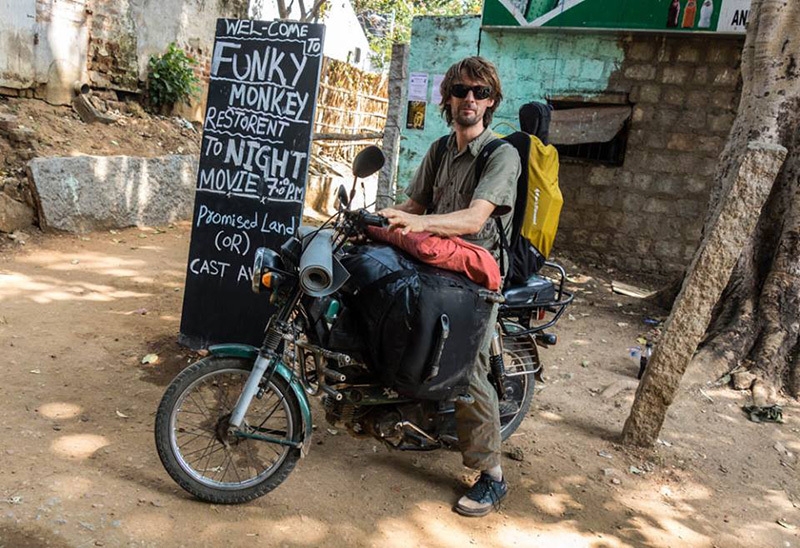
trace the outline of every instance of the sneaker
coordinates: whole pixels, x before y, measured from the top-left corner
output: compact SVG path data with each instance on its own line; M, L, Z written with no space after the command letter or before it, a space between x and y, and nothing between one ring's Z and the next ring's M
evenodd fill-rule
M508 489L507 485L504 479L500 481L496 481L490 476L487 473L483 472L478 480L469 490L464 496L459 499L454 509L459 514L470 517L479 517L487 515L493 510L497 508L501 500L506 496Z

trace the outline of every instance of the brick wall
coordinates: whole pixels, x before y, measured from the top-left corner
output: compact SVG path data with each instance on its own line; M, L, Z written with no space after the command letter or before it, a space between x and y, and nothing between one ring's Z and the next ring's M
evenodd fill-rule
M627 93L633 110L624 165L614 168L563 162L560 179L565 202L556 247L628 271L643 271L667 275L679 273L688 263L698 245L717 158L723 147L738 106L741 38L635 35L622 38L625 55L622 63L609 79L607 93Z

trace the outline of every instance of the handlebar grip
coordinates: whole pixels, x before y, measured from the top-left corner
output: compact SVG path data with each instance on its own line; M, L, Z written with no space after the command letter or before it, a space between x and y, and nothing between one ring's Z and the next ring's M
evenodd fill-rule
M372 214L367 212L362 211L359 215L359 219L362 224L369 226L373 226L383 228L389 225L388 219L381 215L376 214Z

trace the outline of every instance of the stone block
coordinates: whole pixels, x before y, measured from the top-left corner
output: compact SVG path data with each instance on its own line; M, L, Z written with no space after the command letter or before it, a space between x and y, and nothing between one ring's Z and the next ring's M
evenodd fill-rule
M670 87L663 90L662 94L662 98L663 102L669 105L677 106L681 106L684 102L686 93L681 88L675 87Z
M664 259L667 259L673 261L682 259L683 247L680 242L677 242L670 238L669 239L665 238L660 241L655 242L654 247L654 255Z
M694 109L703 108L707 108L709 101L709 95L708 91L704 90L691 90L686 95L686 107Z
M685 193L694 195L697 194L706 194L709 190L711 181L705 178L699 177L686 177L683 182L684 182L683 188Z
M167 156L159 158L111 157L80 156L67 158L36 158L29 164L40 207L41 227L79 233L105 229L135 226L157 226L192 217L198 158L193 156Z
M689 69L681 66L668 66L663 69L660 81L666 84L676 84L680 85L685 83L689 76Z
M681 111L671 107L664 107L657 110L655 116L655 120L658 125L669 130L674 129L681 115Z
M696 142L697 137L693 134L681 133L676 133L670 135L666 148L669 150L675 150L683 152L690 152L696 150L697 147Z
M719 115L708 115L708 127L710 131L714 132L727 134L729 132L735 118L735 114L731 113L727 113Z
M653 176L645 173L637 172L633 174L632 185L634 189L642 191L643 193L647 191L652 187L653 183Z
M697 63L700 59L700 52L694 43L686 43L678 48L676 59L678 62L685 63Z
M648 213L655 214L665 214L670 212L671 208L670 204L662 199L658 198L647 198L644 205L643 210Z
M737 110L739 99L739 94L734 92L716 91L710 95L710 102L712 107L733 111Z
M704 84L708 83L709 79L709 71L708 67L703 66L695 68L692 77L692 82L698 84Z
M590 185L597 186L607 186L612 185L615 181L615 172L616 170L604 167L596 167L591 169L588 180Z
M602 80L606 72L606 64L603 60L587 59L583 61L580 71L580 77L585 80L593 81Z
M678 124L682 127L693 129L703 129L706 125L706 111L699 109L689 110L683 112L678 119Z
M630 212L636 212L641 211L645 203L645 198L637 194L629 194L624 196L622 202L622 207L623 211Z
M706 153L711 153L716 158L722 151L725 145L726 138L718 136L712 136L704 135L698 137L697 142L698 149Z
M29 227L34 221L34 213L32 208L28 205L14 199L4 192L0 194L0 232L10 233L22 229Z
M647 147L654 150L659 151L664 150L667 145L667 135L662 132L648 132L647 137Z
M624 72L624 76L632 80L643 81L650 80L654 80L656 75L656 66L643 64L641 65L632 65L626 68Z
M713 77L713 85L721 87L734 87L737 83L740 77L740 71L727 67L715 73Z
M636 41L629 46L626 57L629 59L637 61L648 61L652 60L656 52L656 43L652 40L647 40L645 41Z
M639 96L639 101L643 102L656 103L659 101L661 91L659 86L650 84L646 84L641 86Z

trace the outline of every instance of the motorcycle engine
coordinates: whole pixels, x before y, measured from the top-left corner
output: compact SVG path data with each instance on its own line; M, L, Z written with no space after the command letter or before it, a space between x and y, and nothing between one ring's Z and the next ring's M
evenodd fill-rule
M325 395L323 402L326 412L326 419L333 427L346 428L354 437L372 437L386 443L394 448L404 450L428 450L440 448L442 444L450 445L454 440L454 436L445 425L450 425L452 412L440 410L435 402L418 402L395 404L360 406L335 400Z

